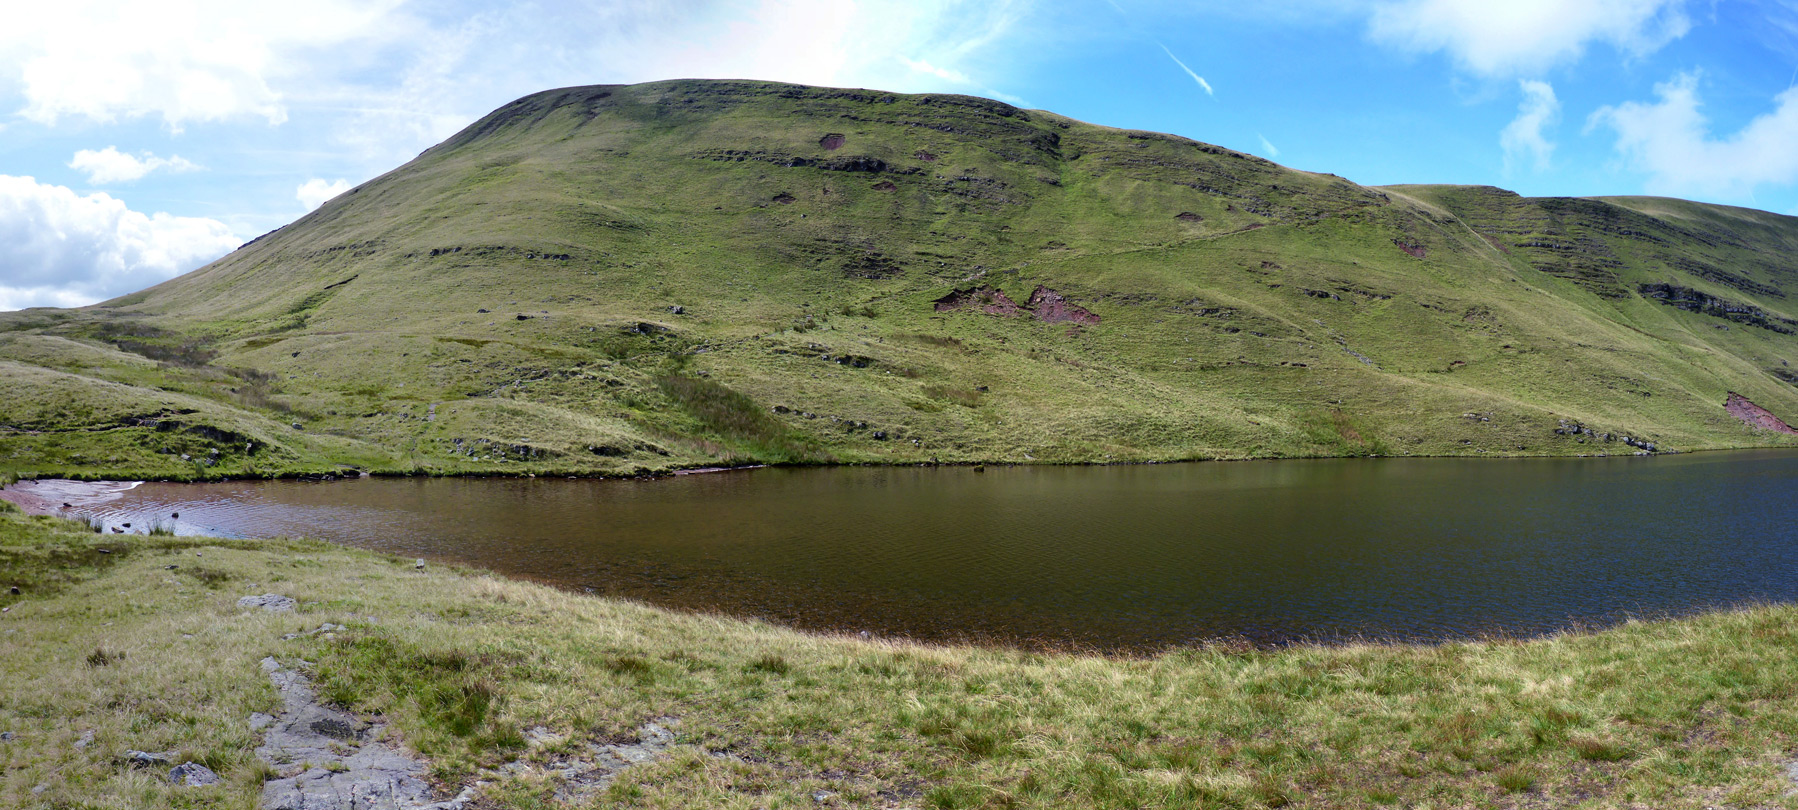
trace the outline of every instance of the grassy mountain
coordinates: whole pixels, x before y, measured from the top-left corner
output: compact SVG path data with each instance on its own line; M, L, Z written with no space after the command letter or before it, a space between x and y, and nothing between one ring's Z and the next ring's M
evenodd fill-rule
M508 104L410 162L196 272L92 308L0 314L0 470L97 474L236 475L357 467L395 470L619 473L723 462L1119 461L1359 454L1586 454L1790 444L1793 436L1750 426L1724 406L1732 393L1779 418L1798 420L1798 218L1657 198L1529 199L1491 187L1365 187L1176 136L1101 127L983 99L730 81L678 81L551 90Z

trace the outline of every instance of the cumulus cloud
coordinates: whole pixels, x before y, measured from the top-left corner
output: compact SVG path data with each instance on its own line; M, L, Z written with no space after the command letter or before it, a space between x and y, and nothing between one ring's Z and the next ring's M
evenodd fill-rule
M104 0L60 0L52 3L19 4L8 11L6 27L0 30L0 79L16 79L24 93L24 117L48 125L66 117L109 123L120 118L159 117L175 131L190 122L256 117L275 125L287 119L287 107L275 83L308 63L316 50L388 33L394 26L381 24L399 4L398 0L314 0L300 12L285 4L247 4L230 0L160 0L154 3L121 3Z
M1742 200L1751 198L1755 188L1762 185L1788 185L1798 182L1798 88L1791 88L1774 97L1772 110L1755 117L1736 133L1714 137L1700 108L1699 74L1685 73L1655 87L1658 102L1630 102L1598 109L1588 120L1587 132L1604 127L1616 133L1615 147L1629 167L1648 174L1648 190L1660 194Z
M1159 45L1170 58L1205 91L1208 96L1214 96L1214 92L1212 87L1208 81L1194 71L1176 56L1164 45Z
M109 146L103 150L79 150L74 155L68 166L87 175L88 183L98 185L136 181L156 170L166 170L170 172L182 172L195 170L201 167L175 154L167 158L158 157L147 151L142 152L141 157L117 151L115 147Z
M1519 83L1524 96L1519 106L1518 116L1500 132L1500 144L1504 151L1505 169L1507 173L1527 158L1538 172L1548 170L1555 145L1543 131L1558 121L1560 104L1551 85L1545 82L1533 80L1523 80Z
M129 209L124 202L101 192L83 196L65 187L43 184L30 177L0 175L0 310L37 306L80 306L131 292L197 268L236 248L241 242L224 224L212 219L170 216L164 213L146 214Z
M1538 74L1555 65L1576 60L1590 42L1605 42L1637 56L1645 55L1684 35L1692 25L1684 10L1685 0L1504 0L1394 0L1375 7L1370 28L1374 38L1419 53L1446 52L1466 71L1494 77Z
M321 178L311 178L297 188L295 197L310 211L317 208L324 203L349 190L350 184L347 180L339 178L333 181L327 181Z

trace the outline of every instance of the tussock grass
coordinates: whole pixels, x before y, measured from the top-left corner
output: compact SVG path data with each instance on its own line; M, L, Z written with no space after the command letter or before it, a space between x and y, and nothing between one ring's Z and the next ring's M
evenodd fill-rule
M1792 806L1784 767L1798 739L1798 609L1777 605L1542 639L1415 646L1362 644L1262 651L1224 643L1126 659L814 636L734 619L684 615L436 566L419 573L407 562L312 543L119 536L111 563L68 572L59 590L33 594L0 617L0 642L16 653L0 657L0 728L17 736L0 747L0 805L252 807L263 776L244 718L279 704L257 661L266 654L309 667L324 696L387 721L394 738L430 757L436 775L452 784L529 752L521 732L539 724L579 741L635 742L634 729L651 718L674 717L675 753L624 773L603 799L616 807L809 807L820 789L839 807L1635 807ZM94 538L76 524L3 514L0 529L9 575L65 566L45 550L86 547ZM174 750L208 763L229 782L218 791L181 793L117 762L122 749ZM548 783L529 774L501 777L488 795L495 807L542 807ZM283 592L301 601L299 615L238 611L238 593ZM166 566L203 564L235 587L199 588ZM340 632L306 634L325 621L346 625ZM95 744L72 745L87 730Z

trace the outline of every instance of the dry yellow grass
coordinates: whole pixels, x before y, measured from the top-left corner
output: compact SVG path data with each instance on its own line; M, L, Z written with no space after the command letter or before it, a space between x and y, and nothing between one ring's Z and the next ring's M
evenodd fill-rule
M1130 659L917 645L809 635L742 620L685 615L501 579L308 542L92 535L65 521L0 513L0 575L27 585L0 616L0 729L16 735L0 747L0 807L252 807L266 770L255 761L248 714L278 705L258 659L306 660L323 696L384 717L392 737L427 756L438 779L458 785L510 760L543 763L590 740L626 739L649 718L673 717L674 754L623 773L600 804L627 807L847 807L1794 807L1784 767L1798 738L1798 611L1781 605L1532 641L1254 650L1219 646ZM119 761L124 749L180 751L226 777L224 787L181 791ZM494 807L552 807L555 780L540 769L502 776L485 794ZM301 601L297 615L237 609L240 595L278 591ZM523 733L540 725L569 738L543 749L526 746ZM347 625L343 632L282 638L326 622Z

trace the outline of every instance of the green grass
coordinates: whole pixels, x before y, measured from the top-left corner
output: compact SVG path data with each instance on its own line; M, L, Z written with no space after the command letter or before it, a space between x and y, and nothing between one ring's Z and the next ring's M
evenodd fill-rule
M670 716L677 743L668 756L624 773L603 797L615 807L812 807L814 791L833 792L832 806L1144 808L1335 807L1794 807L1784 767L1798 743L1798 609L1777 605L1542 639L1415 646L1364 644L1261 650L1223 642L1128 659L813 636L739 620L679 614L446 568L305 542L92 535L76 523L0 513L0 576L34 584L0 616L8 656L0 657L0 728L16 735L0 748L0 805L252 808L267 771L254 760L248 713L275 710L279 700L257 663L264 655L304 662L325 697L383 718L393 739L429 757L435 776L454 786L514 759L540 764L587 741L633 741L642 722ZM178 790L118 760L123 749L170 750L212 766L227 780L222 789ZM490 775L489 807L543 807L553 787L539 770ZM300 600L297 616L237 610L239 595L275 591ZM524 732L542 725L566 741L532 749ZM328 621L346 629L280 640ZM103 543L114 552L103 561L74 554ZM87 730L95 744L72 745Z
M386 472L619 475L740 462L1108 462L1351 455L1566 455L1632 453L1633 447L1555 433L1562 419L1680 451L1793 443L1743 426L1720 408L1731 390L1798 422L1798 336L1768 329L1796 319L1798 220L1769 213L1655 198L1527 199L1497 189L1443 186L1365 187L1172 136L1116 130L968 97L882 94L749 82L667 82L527 96L407 164L201 270L97 307L0 314L0 471L189 478L366 469ZM1021 304L1041 285L1103 318L1083 325L934 308L950 292L990 287ZM1664 283L1762 311L1761 325L1672 307L1640 291ZM149 433L126 420L179 413L180 430ZM821 146L823 132L847 136L839 150Z

